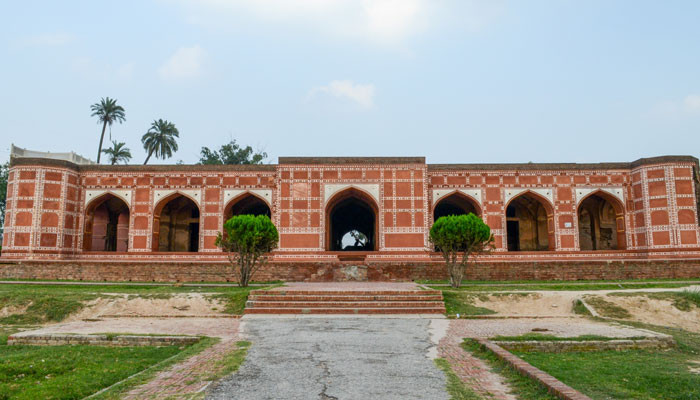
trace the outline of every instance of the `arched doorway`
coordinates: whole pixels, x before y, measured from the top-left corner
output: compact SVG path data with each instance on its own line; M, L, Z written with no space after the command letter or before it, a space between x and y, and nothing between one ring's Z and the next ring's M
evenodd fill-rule
M233 216L242 215L265 215L271 218L271 211L269 205L259 197L251 193L247 193L231 200L224 210L224 223Z
M553 209L551 205L547 200L536 194L531 192L527 192L516 197L509 202L506 208L506 231L508 251L535 251L554 250L555 246L553 216Z
M434 207L433 217L434 217L433 221L437 221L441 216L458 215L462 215L472 213L478 216L481 214L480 206L470 197L460 192L455 192L441 199L440 199Z
M326 235L327 249L333 251L373 251L377 249L377 242L378 230L377 225L378 208L371 196L360 190L353 188L349 188L335 195L328 203L326 207Z
M615 198L601 191L598 191L581 200L577 211L578 217L579 245L580 250L617 250L626 248L624 214L624 210L622 204Z
M129 208L125 201L118 197L110 193L106 193L89 203L86 209L85 225L83 247L85 251L105 251L126 252L128 249L129 235L129 221L130 217Z
M174 194L162 200L156 207L154 211L153 238L153 251L170 252L197 252L199 247L199 236L200 214L199 208L193 200L185 196L175 192Z

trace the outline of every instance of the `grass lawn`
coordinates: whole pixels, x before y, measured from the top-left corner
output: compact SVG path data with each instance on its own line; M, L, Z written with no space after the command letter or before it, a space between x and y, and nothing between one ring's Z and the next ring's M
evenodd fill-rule
M689 311L693 309L693 306L700 307L700 291L683 290L679 292L637 292L633 293L619 292L610 293L609 296L627 297L640 296L658 300L666 300L671 301L674 307L681 311Z
M657 279L655 280L632 280L610 281L493 281L489 282L481 281L463 281L461 287L457 289L443 286L434 286L434 284L439 284L443 285L448 283L448 281L418 281L434 289L443 290L455 290L476 292L485 291L518 291L522 290L526 291L541 290L569 290L573 291L582 290L606 290L629 289L660 288L677 288L692 285L688 283L682 283L678 280L674 280ZM681 282L694 282L694 284L700 284L699 280L688 279Z
M698 368L700 360L700 335L683 331L678 329L650 326L644 324L623 322L624 323L673 335L678 344L677 348L663 351L657 350L604 351L557 353L533 352L513 352L534 366L543 370L572 387L595 399L700 399L700 374L691 372L691 368Z
M484 296L484 300L488 300L487 296L460 291L450 290L443 290L443 297L447 315L453 315L460 314L460 316L488 315L497 313L494 311L486 308L474 306L472 301L478 296Z
M85 397L181 352L185 348L176 346L160 347L117 347L87 346L8 346L0 346L0 399L80 399Z
M27 308L21 313L0 318L0 324L9 325L32 325L60 321L83 307L83 303L100 297L105 298L115 294L124 294L148 298L167 298L173 294L182 293L212 293L212 297L222 300L225 304L224 312L232 314L242 314L249 292L257 288L185 286L139 286L119 285L95 286L73 285L0 284L0 309L7 307Z
M560 337L552 335L537 333L529 333L518 336L496 336L490 339L496 341L601 341L624 340L639 340L648 339L644 336L622 337L610 337L594 335L584 335L573 337Z
M494 372L504 377L507 383L512 389L519 400L557 400L558 398L550 394L545 387L538 382L524 376L515 370L507 363L501 360L488 350L483 348L479 343L472 339L465 339L462 346L465 350L482 359L487 362Z

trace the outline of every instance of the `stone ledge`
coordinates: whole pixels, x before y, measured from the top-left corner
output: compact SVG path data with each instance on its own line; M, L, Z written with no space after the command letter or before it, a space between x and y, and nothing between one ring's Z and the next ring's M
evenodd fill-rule
M585 352L590 351L613 350L618 351L640 349L667 349L675 347L675 341L670 337L651 337L647 339L637 339L639 340L626 339L603 341L591 340L593 341L494 341L492 342L510 351L516 351L529 352L533 351L557 353L564 352Z
M192 336L152 336L130 335L100 335L66 334L30 334L26 335L12 335L8 337L7 345L32 345L47 346L70 345L88 345L118 347L151 346L159 347L163 346L184 345L194 344L200 340L200 337Z
M548 374L524 361L506 350L495 343L489 341L484 339L475 339L478 343L494 353L497 357L506 362L513 368L521 374L526 376L539 382L552 394L564 400L591 400L590 398L565 384Z

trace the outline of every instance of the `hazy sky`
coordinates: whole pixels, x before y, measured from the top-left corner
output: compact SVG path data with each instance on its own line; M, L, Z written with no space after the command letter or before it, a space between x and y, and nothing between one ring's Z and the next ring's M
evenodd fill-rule
M105 95L115 98L126 108L127 122L112 127L112 138L127 142L137 164L146 157L139 139L155 118L170 119L180 129L180 149L170 161L197 162L201 146L217 147L231 138L269 152L268 162L276 162L278 156L388 155L393 156L426 156L429 162L576 162L625 161L662 154L697 154L700 147L700 1L635 1L361 0L245 0L31 1L3 1L0 22L0 161L8 160L10 143L40 151L73 151L95 159L100 130L88 107Z

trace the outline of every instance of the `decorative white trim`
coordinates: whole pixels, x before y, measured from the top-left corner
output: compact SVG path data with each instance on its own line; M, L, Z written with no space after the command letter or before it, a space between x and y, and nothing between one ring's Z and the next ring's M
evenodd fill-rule
M108 193L113 195L119 198L125 202L130 209L131 207L131 195L132 191L127 189L101 189L97 190L85 190L85 200L84 205L87 206L89 202L103 195Z
M530 191L539 195L549 200L552 205L554 204L553 195L554 191L552 187L536 188L511 187L511 188L504 188L505 200L505 205L512 199L525 192Z
M354 188L362 190L366 192L372 196L379 206L379 198L380 188L379 184L324 184L324 202L327 203L330 198L335 194L348 188Z
M460 192L472 198L477 202L480 207L482 206L482 193L481 189L433 189L433 207L440 200L444 197L448 195L456 192Z
M179 193L187 196L191 199L200 207L200 203L202 195L201 190L197 189L157 189L153 190L154 194L154 205L159 203L163 199L169 196L174 193Z
M576 201L577 205L580 203L583 198L596 191L600 190L612 195L622 202L620 203L624 204L624 190L621 186L619 187L576 187L575 190Z
M272 207L272 189L224 189L224 205L228 205L230 201L247 193L251 193L264 200L271 209Z

